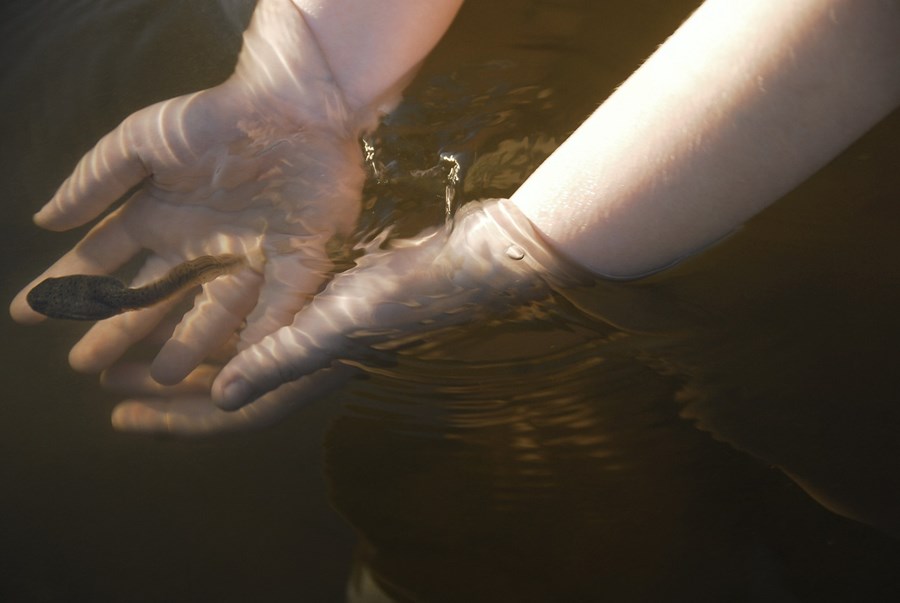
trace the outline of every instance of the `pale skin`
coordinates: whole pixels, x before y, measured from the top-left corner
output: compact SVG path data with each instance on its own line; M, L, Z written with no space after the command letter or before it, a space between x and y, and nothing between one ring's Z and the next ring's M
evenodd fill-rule
M72 250L23 289L11 304L11 314L18 322L33 323L44 319L25 303L25 293L45 278L71 274L107 274L115 270L143 248L153 252L133 283L139 285L160 277L175 265L198 256L234 253L248 257L251 269L208 283L193 310L182 320L150 368L155 381L170 385L180 382L209 355L226 345L246 318L238 345L248 345L287 323L324 281L331 267L324 246L333 235L351 231L358 216L363 173L356 139L362 129L376 123L379 109L389 110L402 85L450 24L460 2L408 3L398 0L352 11L329 12L337 3L318 4L280 0L264 0L258 4L233 76L220 86L167 101L135 113L97 144L34 219L40 227L63 231L89 222L131 187L143 182L140 191L99 224ZM70 364L78 371L97 372L111 367L132 344L157 331L175 299L163 304L98 323L70 351ZM382 31L392 22L411 34L380 45L364 35L372 22ZM351 64L323 55L323 48L354 40L360 52Z
M154 105L132 115L91 149L34 219L40 227L62 231L90 222L132 187L140 184L139 191L91 229L79 244L31 282L14 298L9 311L17 322L34 323L44 319L26 304L26 293L49 276L113 273L143 248L151 253L131 284L138 287L163 276L176 264L203 255L239 254L247 258L249 268L207 284L191 309L174 328L165 318L177 299L98 322L71 350L68 361L77 371L102 372L103 385L133 398L117 406L112 423L119 429L189 435L216 433L272 423L297 406L297 399L318 397L347 379L340 370L323 371L273 392L239 412L227 413L210 403L209 385L219 368L208 360L225 358L289 323L332 270L324 248L329 238L351 230L358 216L364 174L356 137L397 101L400 89L448 27L461 3L457 0L417 3L395 0L357 6L355 2L310 2L286 0L259 0L234 74L220 86ZM118 362L127 349L142 339L165 342L151 365ZM395 27L409 33L401 37L381 35ZM352 56L340 51L351 40Z
M103 372L105 384L135 397L116 408L112 420L118 429L193 435L225 431L268 423L343 382L347 370L340 364L306 373L289 370L303 358L318 354L317 368L339 358L339 351L304 349L294 327L322 308L310 297L323 282L328 266L308 267L324 259L323 243L314 236L345 232L358 214L358 182L339 193L338 211L313 212L308 232L293 232L296 222L279 223L284 197L321 199L338 174L355 174L352 144L360 130L371 125L449 26L460 1L356 3L351 1L261 0L233 79L202 94L197 130L185 131L177 111L130 119L140 138L121 131L83 160L73 176L35 218L40 226L60 230L88 222L132 185L146 178L145 190L93 230L83 242L40 277L81 272L109 273L143 246L159 255L139 278L149 280L177 262L197 255L263 248L266 259L259 267L210 283L151 367L115 363L126 348L155 329L165 308L144 310L98 324L72 351L73 367ZM553 250L600 277L631 278L659 270L714 243L804 180L900 104L900 2L884 0L759 0L752 2L709 0L560 147L511 198ZM263 123L262 143L285 140L285 132L310 129L323 133L310 150L301 136L277 148L276 159L293 168L276 181L246 154L237 159L221 151L252 138L246 130L229 131L237 120L275 114L284 117ZM20 294L10 309L17 321L36 321ZM324 176L308 162L322 155L315 144L332 151ZM220 373L204 360L215 353L231 359ZM243 317L249 321L236 347L224 340L236 332ZM316 239L294 249L284 244L300 235ZM148 220L165 230L165 236L146 235ZM221 160L234 169L226 183L220 182ZM371 298L373 307L388 300Z
M511 197L556 249L601 275L628 277L658 270L715 242L805 180L900 103L900 3L877 0L818 0L733 2L714 0L707 2L570 137Z

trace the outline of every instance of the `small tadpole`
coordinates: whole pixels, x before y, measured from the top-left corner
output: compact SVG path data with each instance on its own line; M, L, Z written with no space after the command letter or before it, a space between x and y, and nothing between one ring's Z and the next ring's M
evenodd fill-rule
M129 288L120 280L112 276L80 274L47 278L30 290L25 299L34 311L52 318L74 320L102 320L124 312L145 308L227 274L231 274L245 265L245 257L231 254L223 254L215 256L204 255L174 266L166 275L141 287Z

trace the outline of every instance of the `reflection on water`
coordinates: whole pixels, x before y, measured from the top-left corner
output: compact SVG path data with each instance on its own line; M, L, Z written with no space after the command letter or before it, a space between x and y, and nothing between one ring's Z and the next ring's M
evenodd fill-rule
M524 309L511 317L423 342L366 369L366 379L269 432L200 443L159 442L113 434L93 381L72 376L62 363L78 327L23 329L5 323L8 402L1 406L3 484L4 567L15 567L17 578L3 585L12 600L337 600L348 586L354 601L801 601L892 600L899 592L900 545L882 532L833 515L814 502L777 468L785 468L825 504L896 530L900 464L894 371L900 289L890 268L898 259L896 142L900 119L896 114L817 176L723 244L669 272L633 285L607 283ZM407 101L372 138L385 179L369 184L361 233L392 225L400 236L444 219L443 179L411 176L452 155L461 165L460 199L506 194L689 13L696 2L510 2L470 3L410 89ZM127 113L151 102L218 82L229 72L249 2L130 2L29 2L9 11L0 40L12 68L2 75L4 111L7 218L3 224L5 298L75 239L25 230L31 212L50 194L78 156ZM360 539L352 559L348 536L326 505L318 442L324 431L328 499Z
M572 315L571 307L550 302L523 317L427 343L392 367L369 368L369 377L329 432L326 449L333 504L361 534L354 585L357 601L594 601L842 600L846 595L869 596L897 588L892 569L900 559L900 548L871 531L828 515L777 470L711 438L683 416L674 400L691 392L691 376L666 364L695 349L697 337L713 329L630 332ZM878 552L861 571L872 581L864 585L843 580L860 545ZM670 313L685 321L692 314L674 309Z
M513 329L506 325L482 331L460 358L405 360L393 369L380 371L364 387L359 401L334 424L326 444L335 505L365 537L361 560L386 590L407 594L398 600L451 601L643 600L654 601L675 589L689 600L703 593L725 601L740 593L778 590L766 551L757 538L760 487L771 488L772 477L721 444L717 444L678 417L675 407L658 403L671 398L677 385L628 357L616 336L555 332L550 324L540 322Z

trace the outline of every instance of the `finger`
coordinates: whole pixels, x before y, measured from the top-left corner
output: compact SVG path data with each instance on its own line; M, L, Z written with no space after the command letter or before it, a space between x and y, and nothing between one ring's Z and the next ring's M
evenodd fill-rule
M200 436L228 432L250 427L240 416L234 417L212 406L207 396L199 396L179 398L171 401L154 399L131 399L121 402L112 410L111 421L113 426L117 431L148 434L181 436Z
M212 397L216 404L227 410L236 409L283 383L289 382L328 366L336 359L348 356L352 346L360 346L350 336L384 337L384 329L393 332L403 317L417 315L419 308L425 307L409 289L403 292L413 294L412 302L390 302L400 298L397 275L414 274L405 260L390 262L402 254L372 253L360 259L357 267L340 274L298 314L290 326L284 327L241 352L225 366L213 384Z
M144 339L142 343L153 349L157 349L161 348L174 332L179 322L178 317L169 312Z
M296 314L306 305L328 277L333 266L319 241L312 241L310 246L294 253L273 256L267 262L265 268L265 280L256 307L247 319L247 325L241 332L241 347L255 343L282 327L292 323Z
M193 155L188 142L185 113L202 95L202 91L152 105L129 116L115 129L104 137L79 161L70 177L62 184L53 197L33 218L39 226L53 230L64 230L78 226L92 220L160 166L171 166L183 162Z
M151 376L150 365L142 362L119 362L104 370L100 377L100 384L104 389L124 396L143 397L149 396L166 398L200 396L208 397L208 393L213 379L222 367L211 365L200 365L177 384L169 386L160 384Z
M344 336L342 325L333 322L327 311L327 303L319 303L317 298L298 314L293 324L282 328L240 353L228 363L213 384L212 395L216 404L227 411L237 409L282 384L290 382L329 366L333 360L342 354L349 342Z
M440 254L447 244L448 229L427 232L390 250L370 252L359 259L355 267L339 274L295 318L294 322L244 350L225 366L213 384L212 395L216 404L227 410L238 408L282 383L288 382L327 366L337 359L348 359L371 349L371 344L407 337L422 331L432 331L470 320L480 288L473 274L485 271L481 265L487 261L478 254L478 245L459 253ZM462 270L459 265L469 258L479 266Z
M123 355L131 345L141 340L153 331L166 315L180 300L183 295L176 295L150 307L135 311L126 312L98 322L72 348L69 355L70 366L76 371L88 373L96 373L110 366ZM133 282L137 285L143 284L162 276L171 268L171 264L159 257L150 257Z
M179 324L169 340L165 343L153 362L150 371L154 379L160 383L170 385L179 382L212 353L223 347L241 325L254 306L262 279L261 275L253 270L245 269L237 274L221 278L207 284L192 309Z
M113 410L112 423L115 429L128 432L186 437L200 437L254 429L273 424L303 405L326 395L346 382L355 371L345 366L324 370L296 382L285 384L276 390L235 412L224 411L212 404L208 396L191 396L169 400L147 399L133 399L122 402Z
M157 121L158 106L152 106L133 114L100 140L77 164L73 172L62 184L51 199L34 217L35 224L51 230L66 230L83 224L94 218L150 174L135 144L134 129L149 130L142 122Z
M151 349L161 349L172 336L180 323L180 318L171 312L166 315L148 335L143 339L141 343ZM229 360L236 355L237 351L238 333L234 331L219 348L210 350L207 360L220 366L224 365Z
M10 304L10 313L13 319L21 323L32 324L42 321L45 317L31 309L26 300L27 293L35 286L47 278L72 274L108 274L116 270L132 258L141 248L140 244L132 235L126 226L127 220L126 205L116 210L91 229L89 233L72 249L19 292Z

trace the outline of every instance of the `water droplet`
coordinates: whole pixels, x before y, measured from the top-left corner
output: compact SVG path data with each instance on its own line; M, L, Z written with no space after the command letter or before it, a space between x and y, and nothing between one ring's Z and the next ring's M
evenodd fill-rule
M506 253L507 257L513 260L520 260L524 258L525 254L524 250L520 247L516 245L511 245L507 248Z

